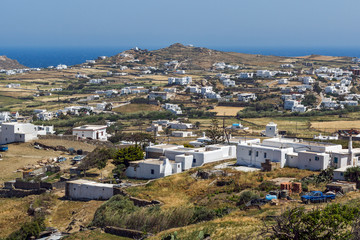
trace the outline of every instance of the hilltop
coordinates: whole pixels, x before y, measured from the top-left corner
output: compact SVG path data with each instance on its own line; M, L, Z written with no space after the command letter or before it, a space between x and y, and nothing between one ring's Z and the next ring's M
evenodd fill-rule
M227 52L200 47L186 46L180 43L176 43L161 49L149 51L148 50L136 49L127 50L107 59L107 62L114 64L119 64L128 62L130 58L123 55L127 55L131 56L135 59L138 59L141 65L149 65L157 67L162 67L165 63L176 59L179 63L176 67L177 68L192 70L206 70L212 68L214 63L223 62L227 64L232 64L239 65L245 68L252 67L260 68L267 67L276 67L283 63L288 63L302 61L312 61L335 62L342 63L346 61L350 61L351 57L339 57L316 55L293 57L286 57L269 55L249 54L234 52Z
M139 50L131 49L118 54L109 59L114 63L121 63L128 59L124 58L122 54L131 54L142 63L148 65L159 66L169 61L174 60L180 61L177 67L181 67L183 69L208 69L212 67L214 63L220 62L224 62L228 64L253 65L256 66L267 66L277 64L285 59L285 57L271 56L248 54L232 52L225 52L201 47L185 46L179 43L176 43L168 47L157 50L150 51L146 50Z
M26 67L20 64L17 60L11 59L5 56L0 56L0 69L17 69L26 68Z

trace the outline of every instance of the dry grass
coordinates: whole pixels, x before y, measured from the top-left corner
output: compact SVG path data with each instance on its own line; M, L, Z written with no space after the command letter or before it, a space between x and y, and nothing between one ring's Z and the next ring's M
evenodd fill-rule
M9 150L3 153L3 159L0 163L0 182L11 180L17 177L22 177L22 172L16 172L16 170L25 166L37 164L37 161L44 160L62 155L65 155L61 152L57 152L50 150L40 150L36 149L29 143L21 143L17 144L9 144Z
M135 113L142 112L157 111L161 110L161 107L155 105L143 104L130 104L128 105L122 106L118 108L113 109L114 112L125 113Z
M75 233L71 235L66 238L68 240L76 240L80 239L93 240L97 240L101 239L106 240L130 240L130 238L120 237L115 235L104 233L99 229L95 229L97 230L88 230Z
M218 116L236 116L238 112L243 110L245 108L243 107L233 107L221 106L217 106L213 109L209 110L211 112L216 112Z
M0 238L6 237L14 231L18 230L22 224L30 220L30 218L27 213L28 206L32 197L29 197L17 199L15 198L10 199L6 199L0 198Z
M349 129L353 128L360 129L360 120L356 120L358 121L334 121L316 122L311 122L311 127L325 132L329 132L331 133L341 129Z
M97 210L104 201L89 201L85 202L79 201L57 200L55 204L52 208L51 215L46 218L46 225L51 227L55 227L61 231L65 231L69 224L73 221L75 222L74 230L70 232L78 230L79 225L86 226L92 221L96 210Z
M77 150L80 149L91 152L92 151L96 148L96 146L88 143L86 143L79 141L64 140L58 139L40 139L36 141L38 142L49 146L63 146L67 148L73 148Z

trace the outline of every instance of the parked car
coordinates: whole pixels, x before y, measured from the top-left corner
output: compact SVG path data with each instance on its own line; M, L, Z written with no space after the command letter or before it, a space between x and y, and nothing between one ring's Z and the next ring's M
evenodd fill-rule
M8 145L0 145L0 152L8 151Z
M73 165L82 161L82 158L83 160L85 156L83 155L78 155L72 158L72 163Z
M57 158L57 162L63 162L67 160L65 157L60 156Z
M330 193L324 194L323 192L319 191L313 191L306 195L302 195L301 198L302 202L306 204L312 203L323 202L330 202L330 201L335 199L336 195L332 193Z

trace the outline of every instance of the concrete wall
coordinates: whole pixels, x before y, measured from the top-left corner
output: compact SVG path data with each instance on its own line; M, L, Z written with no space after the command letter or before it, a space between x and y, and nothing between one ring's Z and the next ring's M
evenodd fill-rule
M316 170L322 170L326 169L329 165L330 158L329 154L320 154L309 152L299 152L298 155L298 166L296 166L300 169L306 169L315 171Z
M182 169L184 171L190 169L192 167L193 157L192 155L188 155L182 154L184 155L177 155L175 158L175 162L177 163L181 163Z
M142 162L137 165L138 166L132 165L130 165L126 170L126 172L125 172L128 177L136 178L151 179L155 179L159 178L163 176L163 169L162 165L157 164L143 163ZM152 175L152 171L153 169L153 173Z
M292 155L286 155L286 162L285 166L296 168L297 168L298 164L298 155L295 155L297 156L290 154Z
M274 148L266 147L259 145L251 145L239 144L237 147L237 164L240 165L250 165L261 168L261 163L265 163L265 160L268 159L273 162L280 162L280 166L283 167L285 166L286 158L286 153L293 153L293 149L291 148ZM249 154L249 151L251 151L251 154Z
M337 181L345 181L345 179L344 172L340 171L338 171L334 170L333 175L333 180L335 181L339 180Z
M66 189L67 197L68 197L72 199L86 199L101 200L99 199L105 200L110 199L113 195L113 189L112 185L107 187L103 186L99 186L90 184L79 184L68 182L66 185L67 191Z

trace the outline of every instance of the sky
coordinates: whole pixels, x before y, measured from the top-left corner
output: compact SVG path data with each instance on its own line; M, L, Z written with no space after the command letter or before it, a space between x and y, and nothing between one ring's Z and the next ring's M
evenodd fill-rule
M276 47L360 47L359 14L360 0L215 0L184 0L180 1L166 0L66 0L59 1L50 0L0 0L0 47L89 47L93 46L104 47L135 46L151 48L170 45L177 42L206 47L255 47L259 46Z

